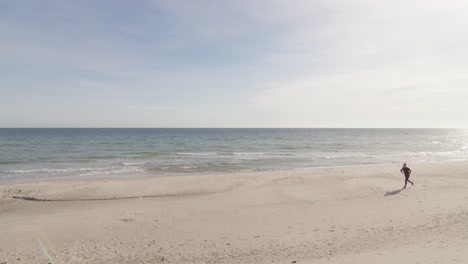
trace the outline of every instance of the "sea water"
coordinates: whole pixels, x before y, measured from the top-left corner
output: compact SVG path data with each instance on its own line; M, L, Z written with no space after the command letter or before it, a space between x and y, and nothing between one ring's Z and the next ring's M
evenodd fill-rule
M388 163L468 160L468 130L458 129L200 129L180 129L158 128L138 129L96 128L26 129L4 128L0 130L0 181L12 181L50 178L168 176L178 174L197 174L290 169L335 166Z

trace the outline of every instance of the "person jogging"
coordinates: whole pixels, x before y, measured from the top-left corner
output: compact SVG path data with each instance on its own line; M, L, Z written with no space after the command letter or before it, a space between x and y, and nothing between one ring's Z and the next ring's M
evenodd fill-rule
M399 171L402 173L404 173L405 177L405 184L403 188L406 188L407 184L407 182L410 182L412 185L413 187L414 183L413 182L409 180L410 175L411 173L411 169L406 165L408 164L404 163L402 169Z

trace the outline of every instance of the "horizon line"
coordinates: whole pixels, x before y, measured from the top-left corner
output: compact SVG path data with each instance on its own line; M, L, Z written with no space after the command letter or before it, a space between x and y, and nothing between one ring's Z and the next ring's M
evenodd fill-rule
M464 127L0 127L0 129L468 129L468 128Z

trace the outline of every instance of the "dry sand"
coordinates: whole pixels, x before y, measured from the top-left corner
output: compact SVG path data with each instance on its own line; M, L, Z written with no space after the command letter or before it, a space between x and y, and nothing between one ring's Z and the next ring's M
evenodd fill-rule
M134 179L62 180L0 184L0 263L400 263L468 263L468 162L463 162L411 164L415 186L402 190L404 178L399 172L400 164L341 167L255 173L143 178ZM31 197L48 201L19 200L12 197Z

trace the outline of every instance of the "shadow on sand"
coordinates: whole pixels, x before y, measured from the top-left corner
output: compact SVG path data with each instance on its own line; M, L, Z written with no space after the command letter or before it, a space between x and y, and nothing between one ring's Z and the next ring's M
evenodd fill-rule
M403 190L405 189L400 189L398 190L393 191L389 192L385 192L387 193L383 196L396 195L398 194Z

